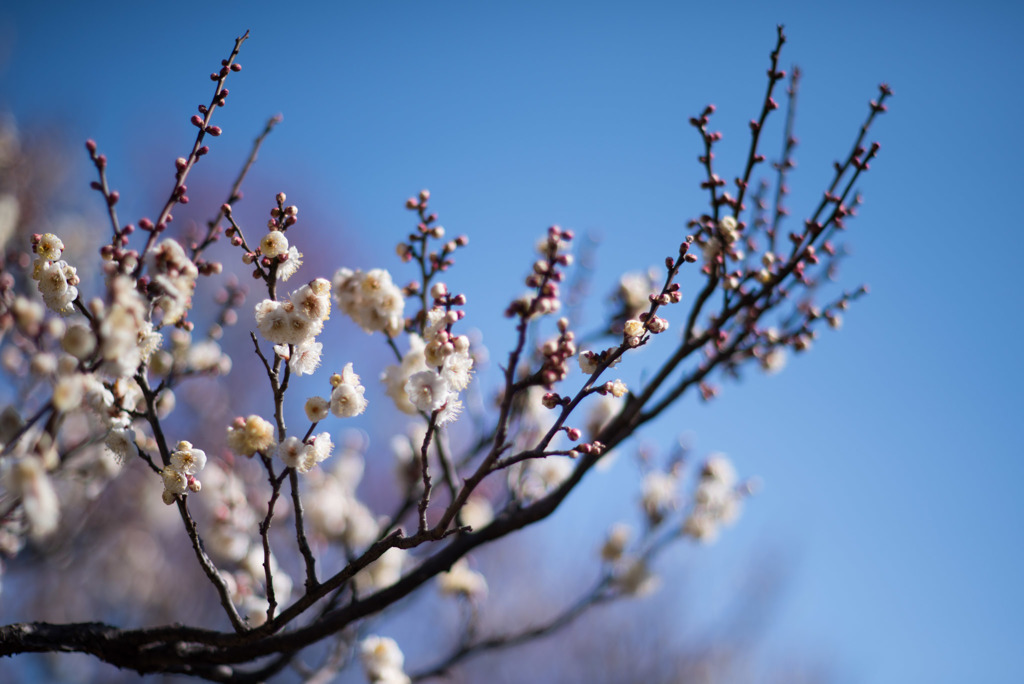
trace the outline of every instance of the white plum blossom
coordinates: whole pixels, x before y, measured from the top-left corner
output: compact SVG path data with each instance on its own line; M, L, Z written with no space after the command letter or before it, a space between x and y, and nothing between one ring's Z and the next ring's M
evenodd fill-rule
M273 259L289 251L289 244L287 238L283 232L276 230L271 230L260 242L260 250L263 255Z
M728 243L733 243L739 238L738 223L734 216L728 215L719 220L719 229L724 240Z
M275 345L274 350L277 355L288 362L291 372L299 376L313 373L320 366L323 344L310 338L297 345L291 350L285 345Z
M35 245L35 250L40 259L51 261L57 260L63 252L65 248L64 244L58 236L52 233L47 233L40 236L39 242Z
M310 421L315 423L326 419L330 411L330 403L328 400L318 396L314 396L307 399L304 408L307 417Z
M619 561L619 568L615 576L615 584L624 594L638 598L653 594L660 586L661 581L650 569L646 561L642 558L633 558L625 557Z
M164 483L163 499L165 503L169 505L174 503L175 495L180 495L185 493L188 489L188 479L185 474L169 466L165 466L160 473Z
M737 477L736 472L730 461L722 454L712 454L706 461L701 473L701 477L694 494L694 505L682 528L682 532L703 543L711 543L717 538L720 528L732 524L738 518L742 503L742 495L737 489Z
M441 573L437 576L438 587L442 594L460 596L472 599L480 598L486 595L488 589L486 580L482 574L470 568L468 562L465 558L459 558L447 572Z
M176 449L171 455L169 464L161 470L161 475L164 485L162 496L163 501L169 505L173 504L177 495L185 495L188 491L197 492L201 490L201 484L195 475L205 467L207 460L204 450L196 449L189 441L178 441Z
M596 372L599 366L599 357L595 352L585 350L580 352L578 359L580 370L586 375L591 375Z
M603 561L611 563L617 561L622 558L626 547L632 534L632 530L629 525L622 523L616 523L611 527L601 548L601 557Z
M336 417L352 417L357 416L364 412L368 401L364 398L365 388L361 385L359 376L354 373L352 363L347 363L342 373L333 375L331 381L333 388L330 401L330 410Z
M181 320L191 305L198 275L198 268L186 254L183 248L176 240L168 238L156 245L149 253L148 257L152 279L151 288L160 294L153 302L162 311L164 324L174 324Z
M331 302L330 298L331 286L327 279L317 278L292 293L289 299L301 315L312 320L326 321L329 317L331 308Z
M444 378L452 389L457 392L461 391L467 388L471 379L472 370L474 363L472 356L466 351L456 351L445 358L441 373Z
M516 464L509 469L509 480L514 490L518 492L520 497L529 502L542 498L562 484L573 472L573 459L563 456L549 456L545 458L531 459L522 463Z
M353 578L359 592L368 593L393 585L401 578L402 569L406 562L408 555L404 549L393 547L383 553L379 558L357 573Z
M333 448L333 442L329 432L321 432L311 438L312 453L316 463L321 463L332 455Z
M105 446L114 457L115 461L119 464L124 464L136 451L134 443L134 433L130 429L124 428L114 428L109 431L105 439Z
M481 495L473 494L467 500L460 512L460 517L462 522L470 527L474 530L479 530L491 523L494 518L494 510L488 499Z
M453 391L449 393L447 398L436 416L436 425L441 426L448 424L456 420L461 413L463 408L463 403L458 397L458 393Z
M47 261L41 262L33 275L39 282L39 290L47 307L60 314L70 314L73 310L72 302L78 297L79 292L76 286L79 281L75 268L62 260L53 262Z
M411 375L405 385L405 391L411 404L418 410L430 413L441 408L449 398L450 388L444 377L433 370L424 370Z
M170 461L170 467L181 472L186 475L193 475L202 470L205 466L207 461L207 457L204 451L193 447L192 443L185 441L178 442L177 449L171 454Z
M299 252L295 246L290 246L287 252L287 259L278 263L277 272L277 279L282 282L288 281L298 270L302 264L303 254Z
M389 273L383 269L374 269L365 273L360 270L353 271L343 267L336 272L333 282L334 297L342 312L349 317L368 333L381 331L390 337L398 335L404 327L404 297L401 290L393 282Z
M278 444L275 455L287 466L305 473L303 466L306 460L306 449L307 445L298 437L294 436L289 436Z
M404 656L394 639L372 635L367 637L360 642L359 651L360 659L365 673L371 684L407 684L410 680L403 670L404 664Z
M409 351L403 356L400 364L387 366L381 376L381 380L384 382L386 394L394 401L397 408L404 413L412 415L417 414L417 409L410 400L405 388L411 376L418 372L428 370L425 359L424 351L425 345L422 339L416 334L408 335L409 343Z
M8 461L4 467L2 478L3 486L11 496L20 498L28 527L29 535L36 541L44 539L56 531L60 516L59 499L47 472L42 459L32 456L25 456L13 462Z
M276 443L274 435L274 425L254 413L247 418L237 417L227 429L227 441L229 448L241 455L251 456L258 452L268 453Z
M615 299L621 303L628 318L636 318L639 314L648 310L650 306L650 295L654 294L658 289L657 281L660 274L654 268L647 272L633 272L625 273L620 277L618 287L615 294Z
M764 371L769 374L775 374L781 372L784 368L787 362L787 358L785 348L777 345L761 357L761 366Z
M627 344L632 347L638 346L642 337L645 332L644 326L642 322L636 319L630 319L625 322L623 332L624 338Z
M590 405L585 424L587 434L589 439L596 439L600 433L621 410L625 404L625 400L612 394L595 396Z
M675 507L677 503L676 491L678 484L677 475L654 470L648 473L644 478L641 488L641 504L651 526L659 524L667 513Z

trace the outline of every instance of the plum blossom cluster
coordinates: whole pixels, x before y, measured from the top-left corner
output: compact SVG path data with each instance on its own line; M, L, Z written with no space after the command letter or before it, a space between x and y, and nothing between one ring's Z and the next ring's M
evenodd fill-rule
M715 540L721 528L733 524L738 518L744 496L749 493L753 485L749 483L743 484L738 483L736 472L730 461L723 454L712 454L705 463L693 497L693 506L683 525L683 532L699 541L707 543Z
M374 635L367 637L360 642L359 652L365 674L371 684L407 684L411 681L404 671L404 656L394 639Z
M263 337L274 344L275 354L288 362L293 373L300 375L312 373L319 365L322 351L322 344L314 339L322 332L324 323L329 317L331 305L330 298L330 283L325 279L319 277L297 289L284 301L267 298L258 303L255 310L255 322Z
M465 312L454 307L466 304L464 295L451 295L443 283L437 282L431 290L435 305L426 312L422 337L414 332L408 335L409 348L398 363L387 366L381 376L386 392L400 411L411 415L421 412L429 415L437 412L436 421L439 426L448 423L457 418L462 406L459 395L470 383L474 361L470 351L470 341L467 335L452 335L451 326L462 318Z
M189 441L180 441L177 445L176 450L171 454L170 461L161 471L164 488L162 495L164 503L170 505L174 503L178 495L182 495L188 492L199 492L201 488L201 483L195 475L206 466L207 458L205 451L195 448Z
M304 441L300 438L295 436L288 436L277 446L276 454L286 467L292 468L301 473L307 473L316 465L330 457L333 449L333 443L329 432L322 432Z
M37 256L32 269L32 278L38 281L38 288L47 307L60 314L69 314L73 309L72 303L77 299L79 294L77 286L80 282L75 268L59 258L64 250L64 245L60 238L51 233L33 238L33 248Z
M384 269L373 269L367 272L342 268L335 273L333 281L333 293L340 310L368 333L383 332L390 337L396 337L405 327L405 321L403 317L405 301L402 291L393 282L390 273Z
M660 587L661 580L651 567L652 558L666 542L683 537L707 544L715 541L721 528L733 524L739 516L743 499L754 490L753 481L739 482L734 467L724 454L717 453L709 456L700 471L691 496L685 499L679 492L684 472L682 459L675 459L666 470L651 469L645 476L641 484L640 509L644 519L643 535L636 537L631 526L624 522L615 523L609 530L599 550L600 558L606 569L605 583L627 596L646 596Z

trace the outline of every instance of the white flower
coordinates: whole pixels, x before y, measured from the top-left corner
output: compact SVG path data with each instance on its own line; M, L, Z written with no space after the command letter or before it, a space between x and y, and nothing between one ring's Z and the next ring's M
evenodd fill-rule
M467 500L460 512L460 516L463 523L469 526L474 530L479 530L491 523L494 517L494 511L489 501L483 496L472 494Z
M263 255L271 258L275 258L289 251L289 246L288 241L284 233L276 230L272 230L260 241L260 249Z
M601 558L606 562L614 562L618 560L622 557L632 533L630 526L624 523L616 523L610 528L605 541L601 549Z
M20 497L30 535L36 540L41 540L56 531L59 518L59 500L44 466L42 459L31 456L27 456L5 467L3 481L5 488L12 497Z
M442 375L448 383L452 390L457 392L466 389L470 383L472 370L474 362L472 356L466 351L456 351L446 357L442 370Z
M723 237L728 244L734 242L739 238L738 228L738 224L735 218L727 215L719 221L719 229Z
M329 432L322 432L312 437L312 445L314 458L316 463L320 463L330 457L334 446Z
M482 574L471 569L466 559L462 558L453 564L449 571L438 574L437 579L440 591L445 595L458 595L470 598L478 598L486 595L488 589L486 580Z
M448 323L446 310L440 307L433 307L426 313L426 324L424 334L427 339L432 339L441 331L447 328ZM433 287L437 288L438 283Z
M271 300L264 300L256 306L255 315L257 326L264 338L276 344L285 344L300 345L305 341L317 335L321 332L323 324L322 320L312 320L298 313L292 301L278 302Z
M624 327L624 338L627 344L632 347L638 346L645 331L643 323L636 319L630 319L625 322Z
M36 252L41 259L52 261L58 259L65 247L60 238L51 233L46 233L41 236L39 241L36 246Z
M660 585L660 579L651 572L645 561L641 558L627 558L622 561L621 568L615 579L616 584L625 594L636 597L646 596L657 590Z
M676 501L676 494L677 480L674 475L657 471L651 471L645 477L642 483L642 494L641 503L651 525L655 525L659 523L670 509L674 508Z
M81 374L74 374L60 377L54 386L52 400L54 407L59 411L66 412L79 408L85 396L86 388L85 376Z
M430 413L441 408L449 398L449 387L447 381L434 370L424 370L410 376L405 386L405 391L412 405L418 410Z
M330 283L325 279L319 278L295 291L290 295L290 300L298 313L312 320L323 321L330 317Z
M348 493L341 485L336 478L330 475L326 475L321 478L313 480L308 490L303 496L303 501L307 523L317 533L330 540L338 539L345 531L347 523L349 506L351 500Z
M229 448L241 455L251 456L258 452L267 453L275 443L273 425L258 415L253 414L244 419L240 417L236 418L227 430L227 441Z
M769 374L775 374L783 370L787 362L786 352L784 347L779 346L772 349L761 358L761 366L764 371Z
M593 400L586 421L586 433L590 439L596 439L600 433L620 411L626 402L622 399L609 394L607 395L599 395Z
M312 374L319 366L321 361L322 347L322 343L314 341L312 337L296 346L290 355L289 364L291 371L297 375Z
M621 302L630 317L634 317L649 309L650 303L649 296L657 290L655 279L657 272L653 270L648 273L635 272L625 273L620 277L618 289L615 296Z
M444 403L442 408L436 417L436 425L440 426L448 424L456 420L463 408L463 404L456 392L450 392L447 399Z
M701 472L701 478L694 494L694 505L682 528L682 532L703 543L711 543L716 539L721 525L731 525L739 516L742 502L741 494L736 489L737 475L733 466L723 454L712 454L707 460Z
M571 476L573 471L573 461L570 457L558 456L547 456L549 457L529 460L519 469L510 469L510 477L513 481L513 485L523 499L530 501L538 500L555 489Z
M365 387L342 382L333 389L330 402L330 410L335 416L344 418L357 416L363 413L368 403L364 396Z
M582 372L587 375L591 375L598 369L598 355L591 351L581 351L578 357L579 366Z
M306 460L306 444L299 438L295 436L289 436L278 445L276 452L276 456L284 463L286 467L290 467L305 473L303 467Z
M304 408L307 418L314 423L323 420L328 416L330 408L330 401L318 396L313 396L307 400Z
M340 309L367 332L382 331L390 337L396 336L404 327L404 298L401 290L393 283L389 273L382 269L374 269L366 273L343 268L335 274L333 283L334 295Z
M398 684L410 681L403 671L404 657L396 642L389 638L372 635L365 638L360 644L359 652L361 661L366 675L372 684Z
M277 276L278 280L283 282L289 280L298 270L302 264L302 259L303 255L299 252L295 246L290 246L287 253L288 257L285 261L278 263Z
M351 505L347 509L346 525L342 537L342 542L352 549L364 549L375 541L380 531L380 525L370 510L361 502L353 498L349 500Z
M105 439L105 446L113 455L118 464L124 464L135 452L135 447L133 441L134 436L132 430L125 428L114 428L108 433Z
M186 354L186 364L188 368L197 372L203 372L219 370L222 364L222 360L224 356L219 344L213 340L204 340L197 343L190 345Z
M427 370L425 360L423 340L417 334L409 334L409 350L403 357L400 365L389 365L380 376L386 387L386 394L393 400L400 411L412 415L417 413L416 407L410 402L409 397L405 389L411 375L420 371Z
M733 487L737 481L737 474L733 465L723 453L714 453L709 455L704 465L702 473L702 478L708 480L714 480L728 487Z
M69 265L64 260L54 262L44 262L39 269L39 290L47 307L60 314L67 314L73 311L73 301L77 298L79 293L76 286L78 279L75 268Z
M171 466L167 466L161 470L161 474L163 481L165 494L184 494L188 489L188 478L183 472ZM165 496L165 502L169 503L173 502L173 498L169 502Z
M357 589L361 592L372 592L392 585L401 579L402 567L408 554L405 550L393 547L384 552L378 559L357 573L354 578Z
M195 449L191 443L186 441L180 441L177 446L177 450L172 453L170 460L170 467L186 475L193 475L202 470L205 466L207 461L207 457L204 451L199 449Z
M719 526L713 517L700 510L694 510L687 518L684 522L682 529L683 533L702 543L709 544L716 540L719 532Z

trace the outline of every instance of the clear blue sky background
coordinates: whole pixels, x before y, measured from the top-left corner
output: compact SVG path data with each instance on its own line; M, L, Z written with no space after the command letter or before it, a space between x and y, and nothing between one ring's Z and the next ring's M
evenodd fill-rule
M846 153L879 81L891 82L896 94L874 133L883 150L862 185L867 202L848 235L855 254L843 270L845 283L870 282L873 293L850 311L842 333L827 335L776 378L751 377L709 406L686 404L672 418L694 430L699 451L726 450L744 473L761 475L767 486L718 546L701 552L709 586L757 549L771 544L791 561L792 580L765 647L824 653L848 682L1019 682L1019 650L1024 634L1020 423L1022 374L1018 261L1022 143L1024 15L1010 3L574 3L136 3L8 3L0 12L0 104L24 123L49 122L68 127L73 140L94 137L111 158L111 176L131 220L154 212L155 192L171 185L171 160L186 151L194 132L187 119L210 94L208 75L243 30L252 29L220 123L226 130L189 185L211 184L210 202L218 199L265 117L281 111L286 120L268 142L253 181L253 216L263 215L271 191L286 190L312 224L337 236L338 265L395 267L392 247L411 224L400 203L419 188L429 187L448 230L471 235L472 245L451 281L470 295L472 316L502 355L500 308L520 287L534 238L550 223L603 234L596 289L604 293L619 272L658 264L685 232L685 220L703 210L695 135L685 122L710 101L719 107L715 123L726 135L718 155L725 177L734 176L746 147L746 121L757 113L776 22L786 23L789 40L782 63L804 68L793 207L799 217L816 198L833 159ZM84 152L75 164L84 179L88 173Z

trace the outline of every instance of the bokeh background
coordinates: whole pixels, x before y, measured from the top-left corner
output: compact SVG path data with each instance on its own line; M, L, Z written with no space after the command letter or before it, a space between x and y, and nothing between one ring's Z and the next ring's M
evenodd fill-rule
M752 578L773 577L772 603L751 646L754 680L780 663L823 669L838 682L1019 682L1019 649L1024 633L1020 425L1022 372L1018 251L1024 92L1024 13L1011 3L618 3L588 2L455 3L7 3L0 11L0 104L30 136L54 136L75 146L92 136L107 155L125 221L152 214L172 183L173 159L187 152L195 133L188 119L212 89L207 77L243 31L251 30L226 108L214 120L226 130L189 180L198 220L218 206L265 118L281 112L285 119L268 140L247 187L246 211L261 217L279 189L301 208L302 226L324 243L323 268L385 266L398 271L392 246L413 226L403 200L425 187L450 234L467 233L471 240L449 281L470 297L470 323L480 328L494 358L502 358L510 326L500 313L521 288L535 239L552 222L600 237L593 274L594 314L620 273L659 264L685 234L686 219L703 211L697 136L686 121L711 101L719 108L712 123L725 134L717 155L722 175L732 178L745 158L748 119L757 114L777 22L787 25L782 65L803 68L791 206L797 220L817 201L834 159L846 154L880 81L896 92L872 136L883 146L861 186L866 202L847 234L852 253L841 274L845 284L870 283L872 293L849 311L842 332L827 334L776 377L751 373L708 404L685 402L645 440L670 445L683 427L696 452L727 451L742 472L765 482L740 522L711 548L678 548L658 560L664 589L637 609L657 612L660 638L705 639ZM528 540L547 555L537 578L571 592L574 568L594 566L594 548L607 524L635 509L635 491L618 486L633 472L622 458L610 480L597 478ZM98 203L86 191L91 172L83 149L66 178L67 204ZM342 364L368 343L361 337L330 351ZM777 155L782 117L776 115L765 153Z

